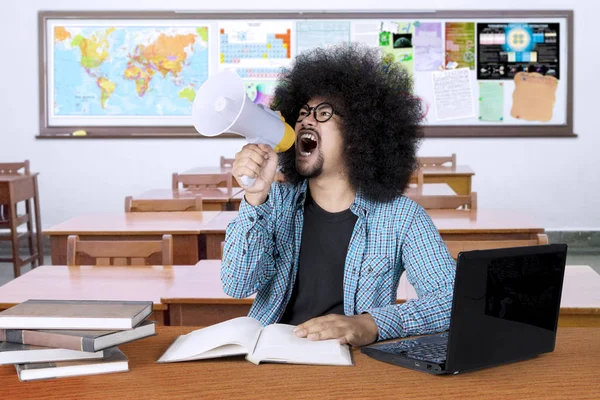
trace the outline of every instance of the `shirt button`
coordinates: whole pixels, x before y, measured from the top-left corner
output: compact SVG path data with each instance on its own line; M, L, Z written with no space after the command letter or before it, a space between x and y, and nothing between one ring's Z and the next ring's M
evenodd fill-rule
M250 222L254 222L254 217L250 216L249 218Z

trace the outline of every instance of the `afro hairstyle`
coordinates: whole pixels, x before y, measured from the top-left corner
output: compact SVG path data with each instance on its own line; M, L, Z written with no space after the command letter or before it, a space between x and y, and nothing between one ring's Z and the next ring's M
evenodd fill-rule
M344 116L338 120L343 137L343 148L344 167L352 187L360 190L370 201L387 202L402 194L408 185L412 174L417 168L416 153L422 137L423 108L421 102L413 93L412 76L398 63L386 62L378 49L354 43L325 48L318 48L298 55L290 68L283 71L275 91L271 107L280 112L288 124L295 126L300 107L316 96L326 99ZM297 171L295 164L296 154L295 145L279 156L279 164L287 182L295 184L304 179Z

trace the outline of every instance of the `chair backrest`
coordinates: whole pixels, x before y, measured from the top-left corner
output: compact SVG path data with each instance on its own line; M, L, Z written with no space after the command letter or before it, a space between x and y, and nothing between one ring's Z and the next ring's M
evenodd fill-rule
M418 162L421 167L442 167L440 166L456 167L456 154L454 153L450 156L438 156L432 157L428 156L424 157L417 157ZM449 163L451 165L445 165Z
M220 167L223 168L232 168L233 164L233 163L235 160L235 158L227 158L223 156L221 156L220 159Z
M420 204L424 209L454 209L473 210L477 210L477 192L473 192L468 195L418 195L413 200Z
M179 189L180 184L184 187L191 190L214 189L218 188L222 183L227 189L228 194L232 194L232 177L231 173L215 174L180 175L176 173L173 173L172 182L172 189L175 190Z
M0 175L15 175L21 173L20 170L23 170L22 174L29 175L30 173L30 165L29 160L25 160L24 162L20 163L0 163Z
M104 265L172 265L173 261L173 240L171 235L163 235L161 240L131 241L122 241L118 240L112 241L81 241L77 235L70 235L67 241L67 266L87 264ZM92 262L82 262L82 259L92 259ZM155 257L158 253L159 257Z
M546 234L538 234L532 238L526 239L502 240L469 240L445 241L445 242L452 257L456 259L459 252L463 251L480 250L526 246L543 245L548 244L548 238Z
M419 169L413 172L410 178L409 183L412 184L416 184L417 186L417 193L419 196L422 195L423 191L424 180L424 176L423 172L421 168L419 168Z
M163 199L133 199L131 195L125 198L125 212L171 212L194 211L203 211L202 200L202 196L198 194L193 197L187 198Z

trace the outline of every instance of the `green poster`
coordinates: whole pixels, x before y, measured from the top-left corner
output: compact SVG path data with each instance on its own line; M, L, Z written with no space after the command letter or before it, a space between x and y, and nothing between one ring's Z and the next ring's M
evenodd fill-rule
M504 118L504 86L502 82L479 82L479 121L503 122Z

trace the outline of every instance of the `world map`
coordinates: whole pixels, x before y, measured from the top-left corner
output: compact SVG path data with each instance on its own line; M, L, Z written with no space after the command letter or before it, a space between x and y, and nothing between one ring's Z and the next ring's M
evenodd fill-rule
M121 117L164 116L191 116L192 104L197 90L208 77L209 64L208 49L208 26L191 27L81 26L54 26L52 102L54 115L66 117L101 116Z

